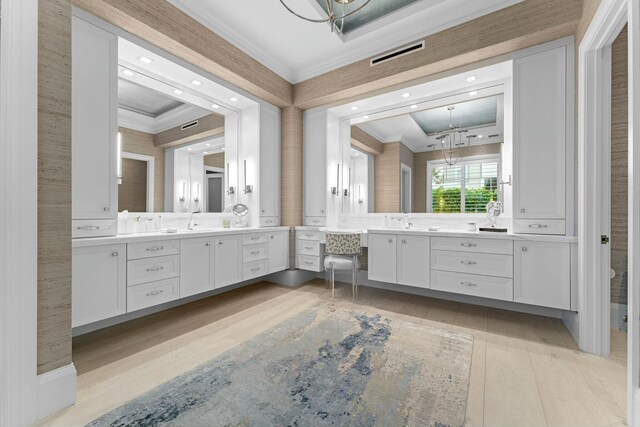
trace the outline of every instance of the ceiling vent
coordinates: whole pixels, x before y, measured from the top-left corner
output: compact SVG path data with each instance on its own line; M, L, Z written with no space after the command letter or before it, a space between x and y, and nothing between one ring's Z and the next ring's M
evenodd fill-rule
M423 39L422 41L401 47L393 51L375 57L370 60L370 66L372 67L379 64L390 61L397 58L407 55L425 48L425 42Z
M193 127L197 126L199 122L197 121L199 120L196 120L185 124L181 126L181 128L183 131Z

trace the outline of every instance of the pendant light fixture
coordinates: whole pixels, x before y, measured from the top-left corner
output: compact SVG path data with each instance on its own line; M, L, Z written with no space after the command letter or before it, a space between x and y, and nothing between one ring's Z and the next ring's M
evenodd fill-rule
M462 139L464 134L468 132L468 130L454 125L452 115L455 108L454 106L449 106L448 109L450 117L449 129L432 133L427 136L436 136L436 140L440 141L442 155L443 159L448 166L453 166L459 162L461 157L461 147L465 145ZM470 138L467 139L470 145Z
M348 13L346 6L359 0L326 0L326 8L327 18L315 19L305 17L295 12L286 4L284 0L280 0L283 6L291 13L299 18L310 22L319 23L324 23L329 22L331 27L331 32L337 29L338 31L342 32L344 25L344 19L353 14L359 11L367 5L372 0L364 0L364 2L353 10ZM338 5L334 5L335 2ZM341 10L336 10L337 8Z

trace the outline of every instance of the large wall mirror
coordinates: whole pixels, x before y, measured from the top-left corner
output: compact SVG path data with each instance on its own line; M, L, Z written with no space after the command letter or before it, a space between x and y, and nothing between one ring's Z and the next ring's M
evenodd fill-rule
M504 135L504 95L495 89L486 93L474 92L413 105L401 112L389 111L370 117L351 126L350 146L343 148L343 171L344 189L343 212L354 214L379 213L431 213L436 214L485 213L489 201L502 201L501 181Z

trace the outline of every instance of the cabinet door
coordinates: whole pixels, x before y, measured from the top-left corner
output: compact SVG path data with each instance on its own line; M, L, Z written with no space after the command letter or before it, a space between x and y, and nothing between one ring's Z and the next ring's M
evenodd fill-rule
M565 217L565 190L567 116L566 111L566 46L557 49L514 60L514 105L513 184L514 218L532 218L560 219Z
M214 257L213 270L215 289L238 283L242 281L242 236L238 235L229 236L216 237L214 241Z
M306 217L325 217L327 191L326 187L326 173L327 117L325 111L308 114L305 114L304 121L304 195L305 213Z
M260 109L260 170L260 217L279 217L280 187L280 115L279 110L274 110L261 106Z
M524 303L562 309L570 309L571 281L571 266L570 243L536 242L515 242L514 253L514 301Z
M286 232L269 233L268 257L269 261L269 273L279 272L288 269L289 265L289 233Z
M117 210L117 37L82 20L74 17L72 31L72 181L72 203L73 219L107 219L116 218Z
M371 280L392 283L396 283L397 277L396 273L397 269L396 235L369 234L368 239L368 278Z
M429 288L429 275L430 253L429 255L430 243L428 237L410 236L398 236L397 263L397 283L405 285L425 288Z
M181 298L208 291L213 289L213 279L211 275L211 252L212 238L192 238L190 239L182 239L180 243L180 296Z
M74 327L98 321L126 313L126 244L117 245L99 246L73 249L72 264L72 326Z

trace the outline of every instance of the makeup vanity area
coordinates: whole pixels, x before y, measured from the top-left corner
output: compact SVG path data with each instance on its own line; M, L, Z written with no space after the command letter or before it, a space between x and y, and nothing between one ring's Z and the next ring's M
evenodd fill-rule
M72 324L76 335L166 308L177 301L184 302L255 282L266 276L289 268L289 227L280 227L280 110L143 42L106 23L79 11L73 19L73 228ZM233 215L240 208L241 216Z
M574 45L571 37L514 53L508 60L404 89L331 108L321 108L305 112L305 226L296 227L296 267L323 275L323 233L348 229L361 230L368 268L359 275L360 284L441 298L563 317L573 315L578 306L577 268L577 240L575 236L573 91L574 87ZM503 203L498 226L508 229L505 233L476 231L487 224L486 203L491 200Z

